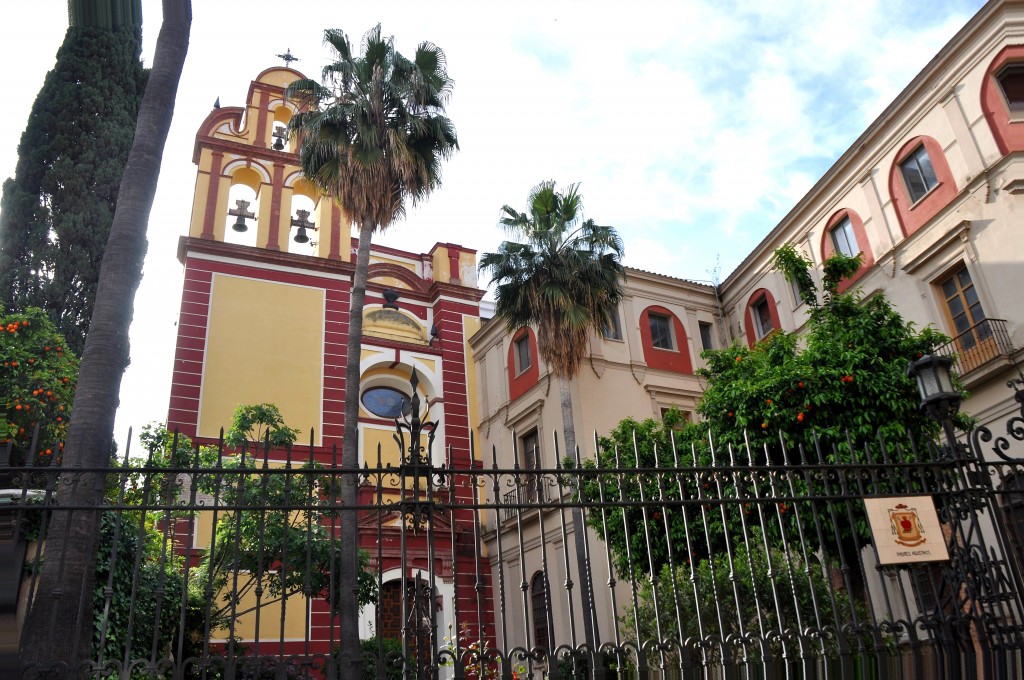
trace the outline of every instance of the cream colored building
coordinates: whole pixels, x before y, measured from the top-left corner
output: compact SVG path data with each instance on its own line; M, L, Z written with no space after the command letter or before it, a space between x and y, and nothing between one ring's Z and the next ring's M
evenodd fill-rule
M793 242L814 264L813 274L820 284L821 262L836 250L863 255L863 267L843 288L857 287L865 295L883 291L904 317L922 327L931 325L955 339L942 351L959 353L961 376L971 395L962 408L995 429L1018 407L1006 386L1024 352L1024 298L1020 286L1024 265L1024 2L992 1L957 34L718 288L629 269L626 298L619 312L622 338L592 337L589 357L572 387L576 431L583 456L593 456L592 432L606 433L623 418L659 416L670 405L692 413L702 389L694 374L702 347L756 342L776 328L800 331L808 313L791 286L770 264L775 248ZM538 358L531 329L511 333L493 320L470 340L479 374L480 452L487 465L493 446L499 467L536 464L524 452L538 443L543 468L556 464L550 433L561 431L557 382ZM535 578L547 559L554 645L572 641L564 584L567 563L575 584L576 641L583 640L570 514L550 511L542 528L534 510L522 514L522 533L514 513L488 526L488 549L496 590L505 596L494 617L508 616L509 637L502 646L542 644L533 595L542 584ZM609 634L613 610L603 543L591 533L589 543L601 634ZM620 583L614 608L621 613L629 600ZM499 588L498 562L505 564L505 583Z
M814 275L820 283L822 261L837 249L864 257L862 268L844 287L856 286L865 296L882 291L904 317L922 327L930 325L955 339L942 351L959 353L961 376L972 396L962 406L983 424L1000 425L1016 406L1006 380L1018 375L1016 368L1024 347L1024 299L1019 288L1024 266L1024 231L1021 224L1024 187L1024 2L989 2L943 49L720 286L730 336L751 344L775 327L799 331L808 311L770 262L775 248L792 242L815 264Z
M718 300L713 286L627 268L624 297L616 325L590 337L590 353L571 385L576 430L581 456L594 457L593 433L608 433L623 417L655 418L673 406L692 416L703 387L694 372L702 363L700 353L706 347L724 347ZM499 647L546 645L542 640L544 599L540 574L548 571L548 601L553 646L583 642L579 575L576 562L570 511L547 510L542 519L536 510L503 511L498 519L488 512L485 539L492 570ZM534 331L527 328L510 333L499 319L491 319L470 341L477 367L480 422L477 455L488 468L494 461L502 469L530 466L552 469L563 455L558 380L538 356ZM628 601L628 587L617 584L614 607L605 544L591 531L587 531L600 638L611 639L612 614ZM542 490L502 487L496 492L501 503L531 502L542 492L548 500L559 492L555 485ZM576 625L570 626L568 591L565 586L567 565L574 586L572 594ZM509 632L507 641L500 638L503 618Z

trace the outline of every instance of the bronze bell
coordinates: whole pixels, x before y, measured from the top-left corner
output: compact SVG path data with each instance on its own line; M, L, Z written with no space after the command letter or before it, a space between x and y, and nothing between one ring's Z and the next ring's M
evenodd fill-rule
M299 226L296 234L293 239L296 243L303 244L309 242L309 237L306 232L306 227Z
M248 227L245 221L245 217L241 215L236 216L236 220L232 226L233 231L241 233L247 231Z
M284 144L284 140L280 137L276 137L272 148L275 150L281 151L285 148Z

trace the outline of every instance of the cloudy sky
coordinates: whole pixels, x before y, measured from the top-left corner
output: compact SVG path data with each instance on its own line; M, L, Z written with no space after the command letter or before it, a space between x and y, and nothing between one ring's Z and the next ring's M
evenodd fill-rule
M195 175L191 159L195 132L218 97L225 106L242 105L250 81L288 48L301 59L294 67L316 77L329 56L322 46L322 29L337 26L356 38L379 21L403 53L412 53L418 41L429 40L444 48L455 87L449 113L458 130L461 152L445 167L443 188L379 240L387 245L424 252L437 240L459 243L483 252L495 249L503 237L495 222L503 203L523 209L529 189L542 180L581 184L586 216L618 228L626 244L626 265L691 279L724 278L982 4L979 0L817 2L681 0L576 3L563 1L343 3L327 0L221 2L194 0L192 36L149 230L149 250L132 329L132 364L124 380L116 434L166 416L181 275L175 255L177 237L187 232ZM5 133L0 140L0 179L13 175L18 144L30 107L66 31L66 2L43 0L35 3L9 3L0 22L0 57L14 91L6 97ZM144 0L144 60L150 63L160 21L160 0Z

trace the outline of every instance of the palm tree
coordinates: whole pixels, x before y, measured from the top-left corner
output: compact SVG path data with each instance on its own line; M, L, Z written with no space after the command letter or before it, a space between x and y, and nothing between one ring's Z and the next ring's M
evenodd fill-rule
M94 308L81 363L63 464L64 468L99 468L108 464L121 379L129 360L129 331L135 294L142 277L142 266L147 247L146 232L157 185L162 155L172 118L176 94L188 46L192 14L190 0L162 0L163 19L133 141L119 188L117 205L103 257ZM36 595L22 639L22 660L26 663L67 662L72 670L80 660L87 657L92 639L92 588L97 547L99 512L77 511L70 523L67 512L54 514L46 541L61 558L44 560ZM103 498L105 478L97 473L69 473L71 479L58 485L58 505L83 506L98 505ZM68 597L61 597L61 589L75 583Z
M621 262L623 245L615 229L582 219L582 202L577 185L570 185L564 193L556 192L555 183L550 181L539 184L530 192L528 212L522 214L507 205L503 207L500 223L510 234L525 242L503 242L497 252L484 254L479 265L497 283L495 312L513 332L525 326L536 326L539 353L559 381L565 452L571 456L576 448L570 381L577 373L587 353L590 334L611 325L622 295L623 268ZM593 597L587 564L582 511L575 507L572 512L574 536L586 621L586 638L591 651L596 650L597 629L592 605Z
M289 129L299 135L301 164L305 174L321 192L340 203L360 232L352 287L347 355L342 467L354 471L358 469L359 359L362 334L362 319L372 234L405 215L407 201L415 205L441 184L441 165L458 147L456 131L444 111L452 86L442 49L426 41L419 45L411 61L395 50L392 37L382 37L379 24L365 34L357 55L347 35L337 29L325 30L325 42L333 51L335 60L322 69L322 83L303 78L287 87L287 95L297 100L302 110L291 119ZM348 655L352 676L362 671L357 626L356 574L358 545L355 519L341 526L341 543L347 548L339 568L341 581L353 585L341 603L342 656ZM351 507L356 504L356 486L344 485L340 502Z

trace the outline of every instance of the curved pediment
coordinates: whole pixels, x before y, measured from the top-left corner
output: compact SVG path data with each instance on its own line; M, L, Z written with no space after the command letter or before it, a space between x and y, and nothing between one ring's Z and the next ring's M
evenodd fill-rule
M406 268L390 263L371 263L368 269L368 281L387 287L410 290L418 292L426 292L425 281L414 272Z

